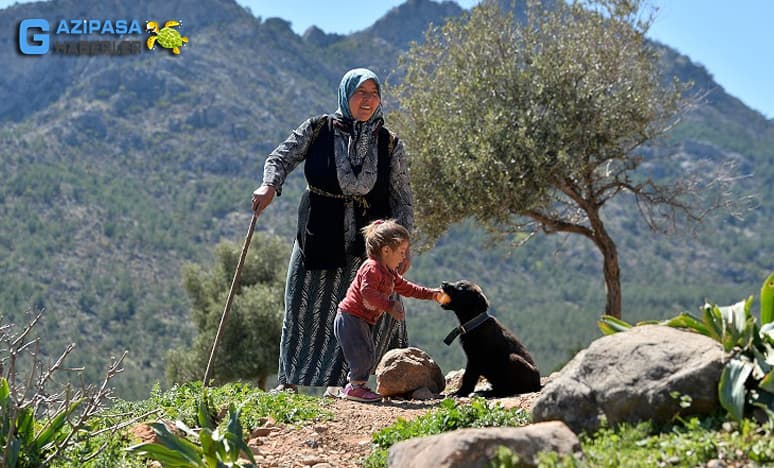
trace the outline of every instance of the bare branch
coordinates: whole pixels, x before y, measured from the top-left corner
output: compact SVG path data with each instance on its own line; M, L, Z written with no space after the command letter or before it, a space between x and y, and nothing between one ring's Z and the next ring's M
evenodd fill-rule
M157 408L143 414L109 427L94 431L89 434L90 437L94 437L100 435L104 433L109 432L113 433L130 425L138 421L146 419L148 416L162 412L162 408ZM118 416L128 415L132 413L126 413Z
M723 212L735 217L741 217L750 207L752 196L735 197L731 189L740 180L751 176L731 176L736 170L735 162L728 162L718 167L712 174L696 173L684 176L674 183L667 185L658 184L649 178L639 184L621 183L621 187L634 195L639 211L651 230L664 233L675 232L680 224L701 224L710 213Z
M122 363L128 352L123 353L121 357L112 361L100 386L96 388L84 383L82 368L74 369L81 383L77 389L67 380L60 388L50 391L49 387L57 382L54 376L58 373L72 370L63 366L65 360L74 348L76 344L69 344L53 363L45 366L41 359L40 338L30 335L42 316L42 312L31 319L19 334L12 334L12 325L0 325L0 351L7 353L9 366L4 367L2 378L7 380L11 389L10 404L5 417L12 422L8 427L8 433L1 435L7 441L4 453L0 454L0 460L7 460L14 440L22 442L21 450L38 451L36 456L45 457L40 464L47 466L56 459L65 457L69 447L80 442L86 434L84 430L89 419L104 409L105 404L113 398L113 389L109 387L109 381L123 371ZM33 417L45 416L46 422L36 430L37 435L50 428L56 420L64 415L66 426L53 447L46 446L43 453L43 447L31 446L26 441L32 440L33 435L28 433L17 433L17 431L34 429L19 429L16 419L22 409L32 411ZM17 357L26 356L23 361L18 361L30 365L29 375L22 386L17 386ZM90 457L94 458L104 446ZM31 358L28 364L26 357Z
M116 434L120 430L138 421L146 419L148 416L159 413L163 410L160 407L130 419L100 430L91 432L88 437L95 437L104 433ZM109 438L99 447L90 454L79 459L79 463L85 463L91 460L101 453L107 446L110 442Z
M75 343L71 343L66 346L66 348L58 358L48 369L41 377L38 381L38 387L40 388L44 387L51 377L53 373L60 369L65 358L72 352L75 347Z
M592 231L588 227L563 221L546 215L536 210L529 210L524 214L539 222L543 231L548 234L559 232L564 232L580 234L592 239L594 239Z
M68 423L72 427L67 436L59 443L48 457L44 460L44 464L48 464L52 460L58 457L64 449L71 445L72 438L83 428L88 420L102 410L103 406L103 402L112 397L113 389L108 387L109 381L124 370L121 365L128 352L125 350L121 357L111 363L99 388L96 392L87 392L85 386L75 394L77 400L83 398L85 402L85 406L81 411L75 422L71 422L68 416Z
M9 350L16 350L19 345L19 343L23 341L26 337L32 330L42 316L42 310L28 323L23 331L11 342L9 346Z

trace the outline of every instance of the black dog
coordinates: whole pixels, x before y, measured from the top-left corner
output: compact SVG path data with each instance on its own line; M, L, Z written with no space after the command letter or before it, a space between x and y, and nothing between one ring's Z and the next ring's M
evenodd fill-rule
M480 376L484 376L492 386L492 391L480 392L483 397L501 397L539 391L541 387L539 372L533 358L519 340L495 318L487 314L489 303L479 286L469 281L459 281L455 283L442 283L441 288L452 299L441 307L455 312L461 326L455 328L445 341L448 346L458 334L467 358L467 362L460 389L455 392L454 396L461 397L467 396L472 392Z

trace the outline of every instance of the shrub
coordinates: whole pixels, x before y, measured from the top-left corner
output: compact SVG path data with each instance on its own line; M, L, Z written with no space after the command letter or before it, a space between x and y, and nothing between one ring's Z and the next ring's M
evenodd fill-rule
M111 364L100 387L73 384L68 380L58 385L56 377L67 370L81 375L84 369L66 369L62 366L75 345L71 343L52 364L44 364L39 337L34 336L33 331L43 313L39 313L28 321L27 325L19 332L13 324L5 324L0 321L0 466L9 468L47 466L55 461L64 459L77 464L92 458L100 451L101 446L89 454L70 450L93 435L88 424L112 396L112 389L108 387L110 380L123 370L121 365L126 353Z

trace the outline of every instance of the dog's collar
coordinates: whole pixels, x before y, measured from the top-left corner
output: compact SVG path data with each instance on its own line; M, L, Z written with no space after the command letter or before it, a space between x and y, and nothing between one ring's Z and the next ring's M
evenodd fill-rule
M445 345L451 345L451 344L457 336L463 335L471 331L479 326L485 322L490 316L487 312L483 312L475 317L469 321L459 326L454 328L447 336L444 340Z

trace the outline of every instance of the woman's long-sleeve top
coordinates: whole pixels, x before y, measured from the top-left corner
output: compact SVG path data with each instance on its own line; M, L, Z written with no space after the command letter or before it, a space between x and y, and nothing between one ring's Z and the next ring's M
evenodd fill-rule
M350 135L348 130L333 125L333 136L337 178L343 195L366 195L375 186L377 175L378 149L378 139L374 137L367 154L360 156L350 143ZM280 196L285 179L304 160L315 137L314 119L308 119L295 129L287 139L273 150L265 162L263 183L274 187ZM409 231L413 230L412 194L410 188L407 159L402 141L396 138L390 160L389 189L389 202L393 217ZM349 203L345 211L345 244L351 245L358 233L355 227L353 206ZM353 173L352 166L362 166L358 174Z

